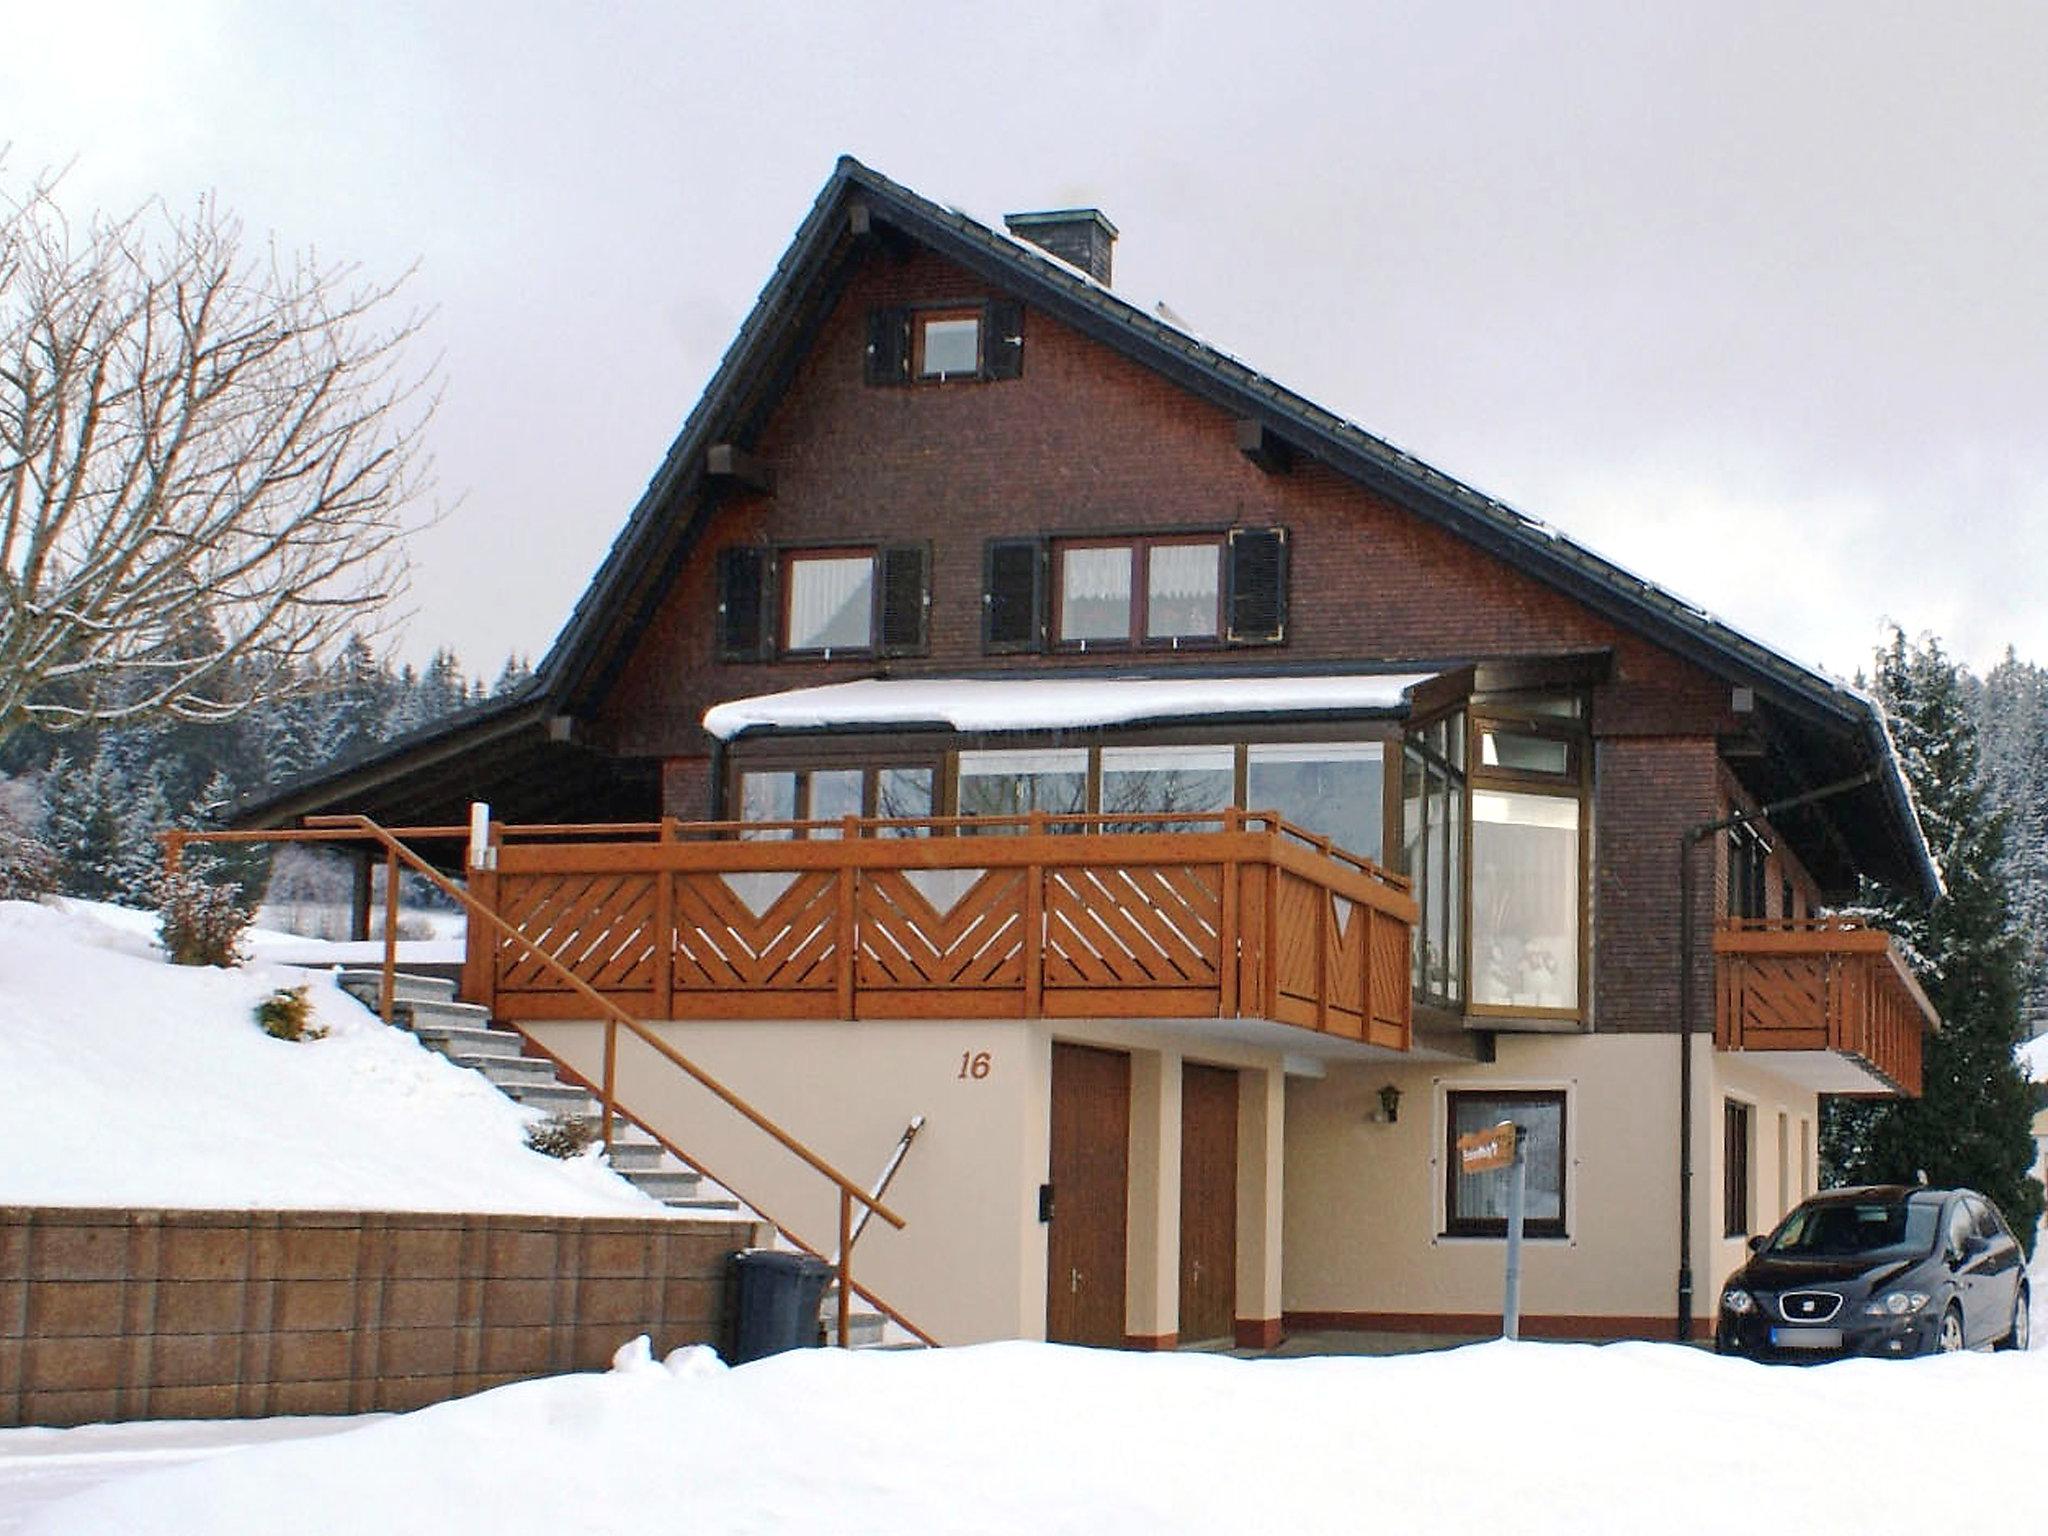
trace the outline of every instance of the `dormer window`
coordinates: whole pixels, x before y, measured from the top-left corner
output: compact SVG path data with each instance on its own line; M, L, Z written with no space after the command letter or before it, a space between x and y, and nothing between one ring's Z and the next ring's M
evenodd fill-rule
M978 307L971 310L936 310L917 313L914 329L914 370L919 379L979 378L982 367L982 310Z

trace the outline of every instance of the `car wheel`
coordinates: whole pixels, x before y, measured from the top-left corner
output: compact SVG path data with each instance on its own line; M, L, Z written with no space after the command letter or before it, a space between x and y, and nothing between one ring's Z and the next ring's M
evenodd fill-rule
M2002 1350L2026 1351L2030 1346L2030 1298L2027 1288L2023 1285L2017 1288L2010 1330L2004 1339L1995 1348Z
M1960 1352L1965 1349L1965 1338L1961 1314L1952 1306L1943 1315L1939 1325L1935 1343L1936 1353Z

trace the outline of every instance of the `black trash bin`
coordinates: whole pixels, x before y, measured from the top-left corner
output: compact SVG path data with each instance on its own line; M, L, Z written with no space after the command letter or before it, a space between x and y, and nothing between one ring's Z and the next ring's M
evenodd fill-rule
M813 1255L768 1249L745 1249L732 1254L734 1313L730 1362L735 1365L796 1348L818 1345L820 1309L833 1267Z

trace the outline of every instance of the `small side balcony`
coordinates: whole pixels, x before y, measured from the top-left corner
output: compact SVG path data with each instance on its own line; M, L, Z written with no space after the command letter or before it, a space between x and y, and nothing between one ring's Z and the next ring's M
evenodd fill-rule
M1800 1054L1800 1062L1786 1056L1786 1067L1806 1066L1814 1087L1827 1092L1918 1096L1921 1090L1923 1034L1941 1027L1939 1017L1888 933L1851 918L1729 921L1716 932L1716 1044L1721 1050Z
M471 891L618 1006L642 1019L1244 1018L1275 1022L1395 1050L1411 1049L1410 938L1417 911L1405 881L1270 816L1236 810L1202 815L993 817L547 829L579 835L532 841L504 828L492 850L496 867L469 870ZM510 1021L588 1016L590 1001L510 941L470 923L463 993Z

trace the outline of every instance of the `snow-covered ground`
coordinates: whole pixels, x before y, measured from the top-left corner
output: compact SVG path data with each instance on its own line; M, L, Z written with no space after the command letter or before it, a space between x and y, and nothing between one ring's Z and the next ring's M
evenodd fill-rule
M1143 1355L1016 1343L915 1353L800 1351L728 1371L706 1350L679 1351L666 1368L627 1348L613 1372L530 1381L321 1439L299 1440L108 1482L33 1513L22 1536L235 1536L239 1533L435 1532L437 1536L509 1536L652 1531L888 1533L1501 1531L1517 1533L1724 1533L1768 1523L1812 1536L1942 1529L1955 1524L1959 1484L1982 1484L1974 1469L2036 1466L2048 1394L2048 1351L1798 1368L1760 1366L1671 1345L1580 1346L1498 1342L1421 1356L1246 1361L1206 1355ZM2030 1528L2022 1481L1967 1499L1978 1524Z
M2048 1081L2048 1034L2043 1034L2021 1045L2017 1051L2022 1069L2030 1081Z
M249 945L258 958L235 970L170 966L155 947L155 915L80 901L0 902L0 1086L8 1096L10 1131L0 1165L0 1204L426 1210L649 1216L669 1213L604 1167L595 1152L565 1163L527 1150L523 1127L532 1118L477 1074L454 1065L379 1020L336 986L331 975L264 960L288 942L294 956L334 961L315 941L259 932ZM308 983L325 1039L295 1044L270 1039L253 1022L252 1008L275 989Z

